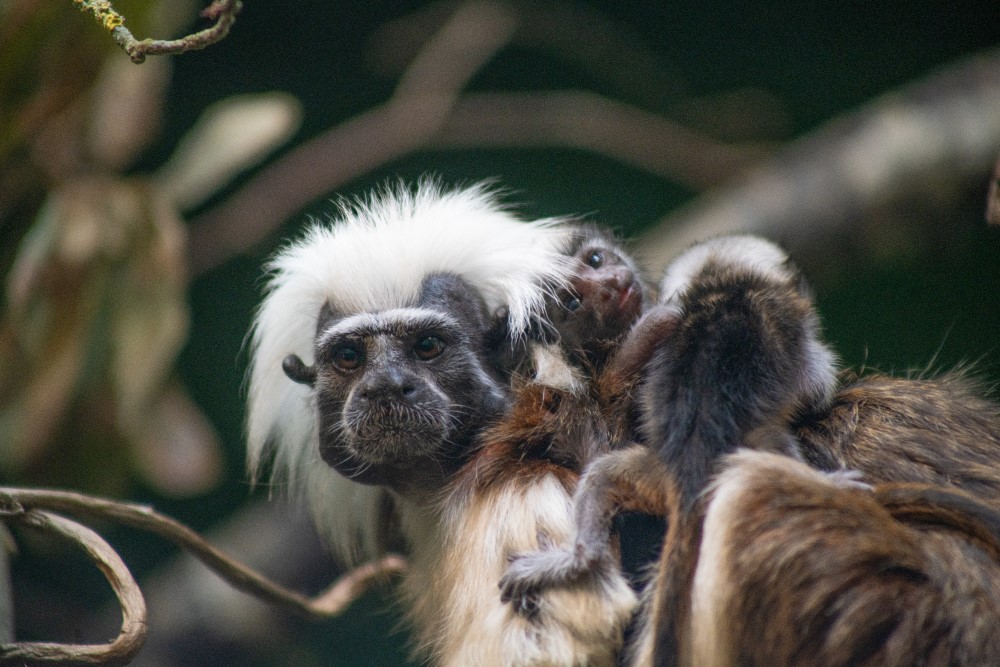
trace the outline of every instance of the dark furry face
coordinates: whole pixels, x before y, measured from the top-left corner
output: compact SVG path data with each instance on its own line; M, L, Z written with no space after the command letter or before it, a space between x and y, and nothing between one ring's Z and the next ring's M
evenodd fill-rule
M342 317L330 313L317 335L315 388L318 411L321 455L328 464L354 481L403 488L436 485L461 464L475 432L507 408L508 392L489 364L483 346L488 324L476 295L455 276L435 276L426 281L420 302L414 307Z
M645 290L637 269L610 235L596 227L586 226L581 229L579 242L572 255L577 259L577 267L566 288L556 294L556 301L549 306L549 316L564 348L572 352L594 355L603 351L604 347L618 341L628 331L643 309Z

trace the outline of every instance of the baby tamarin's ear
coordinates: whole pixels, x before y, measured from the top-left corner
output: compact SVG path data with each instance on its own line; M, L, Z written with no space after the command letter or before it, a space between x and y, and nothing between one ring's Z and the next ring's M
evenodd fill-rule
M536 339L542 324L537 319L531 322L526 333L515 335L511 328L510 315L507 306L501 306L494 311L485 337L486 345L486 355L502 376L509 379L514 373L526 377L530 372L530 349L531 341Z

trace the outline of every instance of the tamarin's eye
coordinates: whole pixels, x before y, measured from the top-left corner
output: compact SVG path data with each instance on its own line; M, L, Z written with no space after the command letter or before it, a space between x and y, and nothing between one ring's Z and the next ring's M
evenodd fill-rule
M587 264L596 269L599 269L604 263L604 253L599 250L594 250L587 258Z
M353 345L343 345L333 351L331 355L333 364L342 371L353 371L360 367L364 360L364 355L362 351Z
M564 307L568 310L572 312L577 310L581 307L582 303L580 299L574 296L569 296L563 303Z
M415 354L419 359L427 361L439 356L445 350L445 344L443 340L434 336L427 336L417 341L413 348Z

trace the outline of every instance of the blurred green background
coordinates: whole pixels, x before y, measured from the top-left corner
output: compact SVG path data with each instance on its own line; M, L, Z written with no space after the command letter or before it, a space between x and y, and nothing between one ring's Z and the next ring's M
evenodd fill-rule
M835 117L964 56L1000 46L1000 2L658 2L513 3L514 10L534 17L474 75L468 91L586 90L653 112L726 142L774 151ZM200 530L213 530L268 494L250 488L243 465L244 339L261 292L261 266L281 241L299 229L308 215L330 210L329 196L361 194L389 179L413 180L430 171L449 184L496 178L526 217L585 213L632 238L699 194L696 189L576 148L486 148L420 150L378 164L307 204L264 240L197 274L185 289L190 327L176 360L177 379L218 436L222 468L212 484L192 495L169 493L142 477L123 472L125 480L90 488L64 466L117 467L128 450L87 449L83 454L54 454L18 472L5 471L5 483L78 485L148 503ZM968 364L988 388L1000 380L1000 229L987 227L983 218L989 174L986 169L928 220L918 211L893 211L891 225L878 218L864 219L849 233L865 237L805 250L796 257L814 286L826 334L846 365L900 373ZM271 160L386 100L398 82L393 57L405 62L413 44L384 39L386 25L431 32L448 15L449 3L248 0L228 39L203 51L177 56L162 104L162 122L150 141L119 173L148 174L165 162L208 105L233 95L283 90L301 102L302 126ZM217 634L212 614L178 595L170 612L195 619L182 641L153 642L134 664L243 665L392 665L405 660L405 633L396 630L398 615L383 594L368 595L343 617L318 624L287 617L249 617ZM97 572L72 550L17 533L25 542L13 570L19 639L95 640L115 625L104 617L111 598ZM157 539L110 526L102 530L139 578L161 577L177 552ZM42 178L34 194L0 210L5 274L54 180ZM108 38L68 1L47 3L46 13L63 12L59 28L74 39L58 46L70 50ZM336 573L307 538L300 559L310 564L290 582L316 590ZM183 215L192 232L219 205L268 165L265 161ZM151 599L150 621L155 634L162 609ZM143 3L122 3L119 9L142 15ZM226 602L235 616L246 598L236 596ZM239 556L254 545L239 543L229 549ZM27 72L1 72L13 81ZM14 156L29 161L30 150Z

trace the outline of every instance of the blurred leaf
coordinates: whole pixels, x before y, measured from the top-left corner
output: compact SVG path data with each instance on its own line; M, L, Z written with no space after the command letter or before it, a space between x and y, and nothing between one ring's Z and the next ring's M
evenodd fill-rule
M0 412L0 454L7 470L22 467L44 449L63 419L83 374L94 332L95 313L99 311L104 274L102 267L91 261L90 237L95 230L94 221L81 210L73 193L50 197L22 245L8 279L8 310L4 324L3 408ZM66 219L76 219L75 234L66 234Z
M187 337L186 272L184 267L184 229L178 215L144 180L118 180L108 176L80 177L53 191L19 250L8 279L8 310L0 333L0 458L9 474L54 458L58 464L68 459L47 453L58 438L67 440L64 446L83 447L104 458L107 447L118 447L119 457L139 462L141 470L154 472L156 482L177 492L203 490L216 479L219 466L215 438L204 419L176 387L167 388L176 355ZM170 438L179 437L176 452L167 458L163 453ZM122 457L120 447L138 448L134 456ZM177 482L163 482L162 470L177 476ZM178 456L192 455L186 469L177 460ZM105 469L108 475L123 474L126 469ZM78 486L88 487L89 479L72 480ZM115 486L114 479L100 479L102 486ZM192 421L186 428L178 422L187 417ZM87 474L88 466L79 466L79 475ZM156 451L142 452L147 445Z
M146 479L165 495L184 496L205 492L215 485L222 471L221 447L214 429L175 378L171 380L166 388L152 403L144 419L135 422L133 436L135 444L134 451L136 462Z
M208 107L193 127L180 141L172 157L157 173L155 177L165 195L181 210L188 210L198 205L244 170L258 163L295 133L301 123L301 106L297 99L284 93L273 92L264 94L232 96Z
M17 223L9 238L18 240L6 281L6 302L0 325L0 465L6 478L61 484L121 494L137 470L165 494L180 495L205 491L219 479L222 458L214 430L172 377L176 357L188 334L184 228L175 202L193 205L286 141L298 129L301 113L297 100L282 94L249 96L213 106L162 174L174 173L163 189L157 179L124 179L110 173L127 167L150 142L158 127L171 69L169 59L151 59L137 68L87 16L42 0L0 2L0 220ZM197 3L123 0L116 5L139 35L151 29L159 36L171 35L188 23Z
M0 165L9 153L30 141L51 116L63 110L90 85L108 48L105 42L111 41L99 30L81 31L76 35L76 28L83 26L82 17L71 7L67 8L56 3L34 0L14 0L0 4L0 101Z
M169 374L175 358L187 336L188 316L185 300L184 238L183 225L176 213L156 193L142 185L119 193L124 198L135 196L138 201L122 203L142 204L140 210L114 212L138 215L135 219L124 217L108 221L120 226L128 237L127 247L119 257L113 284L109 286L111 299L109 321L111 353L109 368L122 421L131 421L145 418L144 411Z
M7 475L22 469L33 460L41 456L63 421L74 395L84 358L85 338L77 331L68 329L61 331L54 330L43 344L44 356L31 359L16 345L6 344L2 354L4 377L3 406L0 410L0 464Z
M107 58L93 90L87 140L89 154L94 161L109 169L121 169L128 166L142 149L149 144L161 122L164 99L171 72L171 60L167 58L150 58L139 68L127 58Z
M102 109L99 118L112 127L98 127L96 160L115 168L123 166L148 139L160 111L142 109L157 94L144 88L155 83L135 81L169 76L167 59L152 59L142 67L136 67L91 16L77 11L72 2L54 2L50 0L0 0L0 225L4 233L0 241L12 247L29 220L33 219L48 187L83 172L88 152L83 131L87 127L88 95L102 71L107 76L106 62L130 68L121 72L116 93L97 92L97 97L106 100L109 109ZM127 17L130 28L137 34L173 35L183 28L195 14L194 0L117 0L114 7ZM0 251L0 261L7 262L10 254Z

